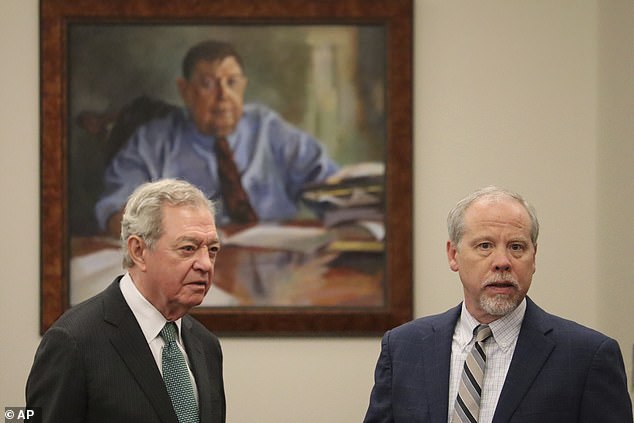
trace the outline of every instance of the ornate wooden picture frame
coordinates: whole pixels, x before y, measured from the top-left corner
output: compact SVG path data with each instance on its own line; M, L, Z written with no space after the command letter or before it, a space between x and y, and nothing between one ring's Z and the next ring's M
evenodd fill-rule
M105 240L91 232L88 212L99 194L91 183L110 148L102 143L111 136L123 107L139 95L133 91L144 88L172 100L170 79L180 66L181 50L206 33L233 41L243 53L254 76L248 78L255 100L265 100L289 121L325 139L332 151L340 147L334 139L360 139L363 144L345 144L338 153L343 162L356 156L381 167L380 178L352 178L342 185L312 187L308 194L317 195L378 189L380 213L378 238L366 243L342 241L321 244L317 261L306 259L307 249L292 254L293 270L311 277L286 288L284 300L263 302L233 291L239 302L204 304L191 312L214 333L232 335L375 335L413 318L412 246L412 174L413 152L412 127L412 0L190 0L168 1L146 0L40 0L41 80L41 328L42 334L67 309L81 300L80 289L72 287L85 265L95 263L95 250L110 260L119 253L115 240ZM273 254L270 245L249 245L248 254ZM141 65L135 50L144 49L155 51ZM347 105L352 97L361 107L332 106L330 96ZM157 70L154 77L138 66L154 66ZM229 244L221 254L242 247ZM306 63L313 63L310 72L303 72ZM104 80L118 82L115 90ZM288 301L289 290L294 292L294 301ZM341 81L343 75L350 79L348 85ZM125 55L116 46L129 48ZM328 252L327 266L322 256Z

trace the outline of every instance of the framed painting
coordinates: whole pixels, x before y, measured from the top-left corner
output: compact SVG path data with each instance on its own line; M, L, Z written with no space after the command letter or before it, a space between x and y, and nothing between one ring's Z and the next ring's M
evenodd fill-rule
M197 116L178 86L190 77L182 62L192 47L211 42L230 46L238 53L245 84L240 93L244 108L235 132L255 110L313 142L334 166L328 174L305 183L288 195L288 201L262 195L260 200L272 206L255 225L243 225L219 214L215 219L223 246L216 262L213 286L202 304L190 312L214 333L230 335L375 335L412 319L412 0L220 0L216 1L96 0L40 0L41 77L41 329L42 333L68 308L100 292L124 272L116 215L142 177L152 180L170 176L191 180L215 201L217 173L214 154L190 149L192 141L167 124L177 118L196 124ZM154 159L147 150L147 142L173 144L176 136L185 150L168 150L164 145ZM259 176L266 181L271 167L262 166ZM266 135L258 135L254 145L269 142ZM304 169L284 170L292 178ZM248 131L235 137L255 136Z

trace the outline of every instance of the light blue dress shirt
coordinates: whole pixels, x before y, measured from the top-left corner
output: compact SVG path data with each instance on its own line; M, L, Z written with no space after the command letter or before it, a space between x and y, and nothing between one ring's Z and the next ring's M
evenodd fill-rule
M275 112L265 106L254 104L245 104L243 115L235 131L227 139L233 151L238 169L242 176L242 183L258 216L261 221L276 221L294 218L298 211L298 203L303 185L323 181L340 168L328 155L324 147L316 139L286 122ZM200 188L208 197L216 201L218 211L217 222L220 226L230 221L223 209L218 179L217 164L214 152L214 137L199 133L185 109L179 109L160 119L153 120L139 128L111 161L105 173L104 181L105 191L95 208L97 220L102 230L106 228L108 218L121 209L134 189L142 183L165 178L178 178L186 180Z

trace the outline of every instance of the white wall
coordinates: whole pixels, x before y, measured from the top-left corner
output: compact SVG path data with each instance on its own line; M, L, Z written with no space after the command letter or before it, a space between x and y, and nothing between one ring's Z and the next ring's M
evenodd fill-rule
M547 309L617 337L624 351L630 379L634 338L634 274L631 263L634 252L634 119L634 3L630 0L511 0L415 0L415 299L416 316L442 311L458 302L461 292L456 276L448 270L444 253L446 211L462 196L481 185L495 183L520 191L537 206L543 228L538 252L538 268L531 291L532 298ZM0 197L1 268L4 276L0 284L0 407L22 405L25 381L39 337L39 205L38 0L4 0L0 2ZM330 422L345 423L362 420L372 382L372 372L379 349L379 337L358 339L316 338L223 338L229 423Z
M598 312L598 325L619 340L624 351L629 369L630 392L634 391L634 375L632 363L634 359L634 330L631 322L634 308L634 271L632 265L634 254L634 224L631 219L634 215L634 118L634 18L634 1L625 1L600 8L598 15L599 27L598 46L599 56L598 77L597 152L598 170L597 191L598 216L596 227L598 232L597 257L599 265L596 285Z

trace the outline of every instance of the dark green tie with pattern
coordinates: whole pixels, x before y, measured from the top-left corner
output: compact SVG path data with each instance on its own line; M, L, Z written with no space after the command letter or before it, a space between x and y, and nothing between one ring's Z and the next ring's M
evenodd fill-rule
M180 423L199 423L198 411L198 407L192 383L185 358L176 341L177 335L177 328L175 322L167 322L159 334L165 342L162 352L162 366L163 378L173 406Z

